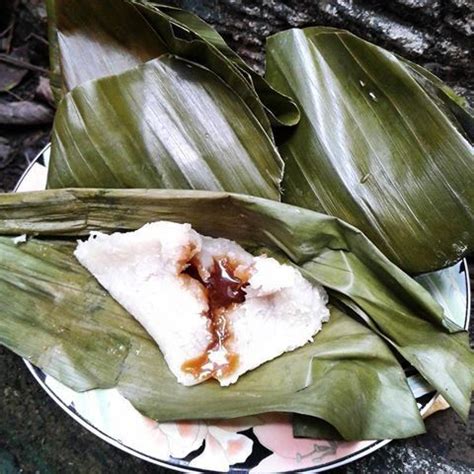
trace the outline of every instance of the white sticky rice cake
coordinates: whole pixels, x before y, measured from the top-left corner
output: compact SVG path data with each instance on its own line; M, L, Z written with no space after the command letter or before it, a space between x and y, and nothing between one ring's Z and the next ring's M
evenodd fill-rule
M86 242L79 242L75 254L80 263L88 269L105 289L130 313L139 321L159 346L170 369L183 385L193 385L214 377L223 386L234 383L239 376L284 353L295 349L309 342L329 317L326 291L320 286L309 283L293 266L279 264L275 259L264 256L254 257L235 242L203 236L194 231L190 225L161 221L148 224L136 231L109 235L94 233Z

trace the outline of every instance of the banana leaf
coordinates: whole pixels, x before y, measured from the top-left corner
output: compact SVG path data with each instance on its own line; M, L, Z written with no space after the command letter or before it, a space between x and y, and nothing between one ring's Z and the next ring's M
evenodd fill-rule
M64 98L57 111L52 138L52 148L47 187L127 187L225 190L276 199L280 198L280 183L283 171L283 163L276 148L255 117L242 100L213 73L197 64L174 57L165 55L118 75L94 80L77 87Z
M233 386L225 389L212 382L193 387L185 387L179 384L168 368L157 346L127 312L115 302L74 258L71 243L33 240L17 248L9 238L0 238L0 312L0 342L21 355L27 354L33 363L75 390L84 390L111 386L109 380L116 380L117 389L143 414L161 421L181 419L234 417L276 410L315 414L330 419L348 439L387 436L408 436L424 432L423 423L397 362L380 338L336 309L332 309L331 320L315 342L275 360L244 376ZM357 410L352 402L357 397L362 389L366 395ZM20 308L9 306L12 298L19 302ZM65 356L60 359L49 356L59 351ZM51 318L51 310L61 318ZM94 376L90 377L91 365L95 370ZM104 342L104 333L111 339ZM19 259L22 263L21 268L16 267Z
M330 424L323 420L305 415L298 414L294 414L292 419L293 435L296 438L304 438L321 439L335 441L340 441L344 440L340 433Z
M110 231L135 229L147 222L162 219L191 223L200 233L234 239L247 246L265 246L269 254L274 254L299 267L305 277L330 289L337 300L339 296L349 300L367 316L371 325L442 394L463 419L467 419L473 382L474 354L470 351L465 333L445 316L442 309L422 286L389 261L361 232L337 218L273 201L233 194L189 191L143 190L98 190L76 189L5 195L0 198L0 234L22 234L51 236L76 236L85 235L94 230ZM345 436L338 426L326 418L319 416L332 424Z
M51 82L57 101L68 91L86 81L108 75L117 74L159 56L167 51L163 42L159 36L136 9L126 1L106 0L47 0L48 22L50 50Z
M340 433L331 425L323 421L313 417L298 414L293 417L293 433L295 437L326 439L338 440L343 439ZM338 309L351 316L356 316L357 319L364 323L375 333L385 340L400 353L403 354L404 348L399 345L393 340L386 336L362 308L356 304L351 299L344 295L338 295ZM460 346L469 347L469 336L467 332L463 332L452 335ZM451 365L451 370L455 372L458 368L458 362L454 356L450 361L443 360L443 363L447 363ZM453 390L459 393L467 388L455 384L445 389L447 390ZM435 368L437 363L435 352L430 355L427 350L427 356L432 356L432 363ZM414 347L418 344L423 344L421 341L412 340L409 345ZM470 369L472 374L474 367L474 363L471 355ZM409 348L416 358L416 349ZM471 378L472 385L474 379ZM465 418L466 423L468 418Z
M273 36L268 40L266 79L281 91L295 98L303 116L298 127L281 142L280 151L286 163L283 201L337 216L361 229L392 261L411 274L438 269L452 264L474 249L474 149L467 139L469 126L473 121L466 108L426 72L408 65L387 51L344 31L325 28L309 28L302 30L293 29Z
M50 47L54 84L62 84L62 94L58 95L58 100L68 91L88 80L118 73L165 53L175 54L205 66L214 72L240 95L271 136L270 120L274 125L294 125L299 119L299 112L293 101L272 88L263 78L251 70L239 56L230 49L214 29L195 15L179 9L144 1L122 0L73 0L48 0Z
M69 243L56 245L45 242L36 242L32 245L25 245L19 250L10 239L0 238L0 285L2 297L0 304L0 342L39 367L46 367L49 374L81 392L97 387L108 388L116 386L119 375L130 349L130 338L125 334L113 331L113 321L118 311L113 304L101 306L95 303L100 300L93 296L97 286L90 282L83 281L83 287L72 285L83 273L71 256L75 246ZM94 317L100 318L104 325L99 327L95 324ZM81 344L70 344L69 340L78 340ZM84 307L86 293L88 306ZM78 314L83 315L81 319L76 318Z
M240 80L244 79L256 93L263 104L272 124L276 126L289 126L296 125L299 120L299 110L291 98L282 94L270 85L265 79L250 68L225 42L215 29L196 15L188 11L145 0L131 0L143 13L150 23L160 34L164 40L170 52L203 64L217 74L233 88L244 94L245 90L240 86Z
M474 112L468 103L466 99L456 94L455 91L445 84L436 76L426 69L404 58L399 57L398 59L403 62L412 76L437 104L442 111L448 116L450 121L455 125L459 132L464 135L471 144L474 142Z

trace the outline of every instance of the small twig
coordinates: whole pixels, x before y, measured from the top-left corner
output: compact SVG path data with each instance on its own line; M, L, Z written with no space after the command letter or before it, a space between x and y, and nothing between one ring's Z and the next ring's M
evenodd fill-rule
M31 33L26 37L26 41L27 41L31 38L33 38L41 42L47 46L49 46L49 42L46 39L39 35L35 33Z
M0 38L2 38L12 29L13 25L13 23L10 23L4 30L0 32Z
M0 53L0 62L3 62L17 67L34 71L42 73L47 75L50 72L46 69L32 64L13 57L7 55L2 53Z
M6 91L2 91L4 92L11 96L20 101L23 101L24 99L22 97L15 93L11 91L7 90L4 90Z
M15 0L12 6L12 13L9 26L3 31L1 36L2 38L7 35L6 40L6 45L7 43L6 50L8 55L11 51L12 41L14 33L14 30L16 22L16 13L19 2L19 0Z
M0 33L0 37L5 46L4 49L7 53L10 53L11 49L11 44L13 35L14 25L13 20L8 27Z

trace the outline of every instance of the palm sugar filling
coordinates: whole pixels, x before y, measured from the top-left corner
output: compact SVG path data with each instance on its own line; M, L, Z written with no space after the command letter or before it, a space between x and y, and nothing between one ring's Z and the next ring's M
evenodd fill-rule
M236 270L240 264L225 257L218 259L214 258L208 277L204 281L199 271L199 263L197 259L193 258L183 272L200 283L204 288L204 293L208 303L208 309L206 316L209 320L209 329L211 336L211 341L202 355L187 361L181 366L183 371L203 380L216 376L227 376L235 372L239 363L239 355L228 351L228 345L232 338L232 329L226 316L227 311L235 305L243 303L246 297L245 288L248 284L249 275L241 271L237 277Z

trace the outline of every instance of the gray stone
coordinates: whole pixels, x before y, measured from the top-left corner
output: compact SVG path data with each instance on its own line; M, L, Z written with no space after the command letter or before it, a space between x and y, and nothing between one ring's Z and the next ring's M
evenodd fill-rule
M396 20L388 15L379 13L376 11L367 7L358 7L350 0L325 0L319 3L322 11L335 18L341 17L345 17L355 22L358 26L366 28L370 32L378 35L385 40L391 42L396 43L401 50L413 54L421 55L430 48L433 42L433 38L431 34L423 31L415 27Z
M472 470L468 465L452 462L448 462L431 451L424 448L417 448L409 447L402 449L395 444L390 445L377 455L369 457L362 461L353 465L349 465L347 469L347 474L384 474L388 472L400 474L427 473L460 474L471 474ZM383 454L383 462L379 459Z
M447 0L448 7L455 7L464 10L474 11L474 2L471 0Z
M3 474L17 474L18 472L18 466L13 456L8 452L4 450L0 449L0 472Z
M474 12L471 12L462 17L458 17L452 13L448 13L445 17L446 23L453 27L459 32L463 33L466 37L470 37L474 35Z
M439 0L396 0L396 3L400 4L400 5L415 9L419 9L424 8L435 10L439 10L441 3Z
M0 169L4 168L9 162L10 157L12 153L12 149L7 140L2 137L0 137Z

